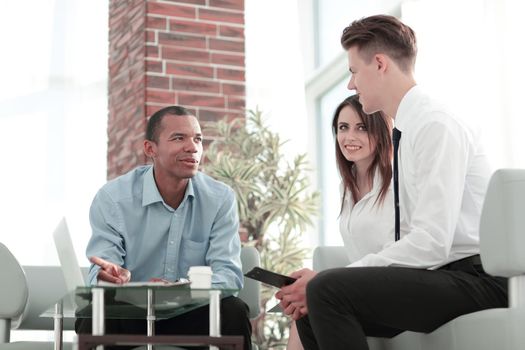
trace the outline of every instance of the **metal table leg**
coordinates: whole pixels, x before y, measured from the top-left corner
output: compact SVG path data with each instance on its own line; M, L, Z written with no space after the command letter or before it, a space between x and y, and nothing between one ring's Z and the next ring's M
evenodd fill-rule
M209 316L209 335L211 336L220 337L220 297L221 291L217 290L210 291ZM218 347L214 346L210 346L209 349L212 350L218 350Z
M105 321L104 298L104 288L92 288L92 335L104 335L105 329ZM97 346L96 350L102 350L105 348L102 346Z
M155 302L155 298L153 289L148 288L147 293L147 336L151 337L154 336L155 330L155 320L156 320L154 307L153 306ZM153 345L151 344L147 344L147 350L153 350Z
M61 300L60 302L59 302L55 304L54 323L54 350L62 350L63 346L63 305Z

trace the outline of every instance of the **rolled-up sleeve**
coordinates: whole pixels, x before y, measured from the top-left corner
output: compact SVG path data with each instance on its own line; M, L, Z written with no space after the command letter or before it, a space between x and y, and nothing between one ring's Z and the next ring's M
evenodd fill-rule
M400 197L401 216L405 218L404 227L402 222L402 238L396 242L391 242L381 251L375 254L369 254L349 266L351 267L368 266L400 266L422 268L434 268L448 262L462 203L469 160L469 142L466 133L459 127L452 123L433 122L427 124L416 133L403 135L400 148L401 155L408 159L413 168L404 168L402 162L400 169Z
M239 219L237 209L237 203L232 189L226 188L224 195L224 200L218 211L211 228L210 243L206 256L206 264L212 267L213 274L212 283L214 287L224 288L241 289L243 285L243 278L240 257L240 250L241 248L239 234Z
M102 190L100 190L95 197L90 208L90 212L89 217L92 230L92 234L86 250L86 257L97 256L123 267L124 261L125 251L121 233L122 225L122 219L116 204L112 201L109 195ZM89 270L88 279L90 284L96 284L99 266L92 264Z

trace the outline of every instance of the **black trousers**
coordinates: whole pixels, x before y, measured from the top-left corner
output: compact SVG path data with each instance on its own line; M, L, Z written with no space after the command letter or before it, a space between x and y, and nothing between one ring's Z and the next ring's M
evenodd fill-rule
M209 334L209 306L204 306L170 319L155 321L155 334L160 335L205 335ZM248 306L240 299L233 296L221 299L221 335L242 335L244 338L244 350L251 350L251 324L248 317ZM141 334L145 335L147 331L147 324L145 320L105 319L105 334ZM75 325L75 329L77 333L88 334L92 333L92 319L77 319ZM112 347L106 346L106 349L126 349L134 347Z
M326 349L365 350L369 348L365 336L392 337L406 330L429 333L445 323L461 315L489 308L508 307L507 279L490 276L483 271L478 255L456 261L435 270L394 267L337 268L321 272L307 284L307 295L308 315L296 321L301 341L305 349Z

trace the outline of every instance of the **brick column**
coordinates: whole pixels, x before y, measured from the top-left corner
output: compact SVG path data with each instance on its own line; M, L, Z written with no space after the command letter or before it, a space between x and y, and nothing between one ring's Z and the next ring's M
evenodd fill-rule
M243 115L245 104L244 0L110 0L109 17L109 109L108 132L108 178L113 178L147 161L142 149L147 117L157 110L165 106L176 104L190 108L202 122Z

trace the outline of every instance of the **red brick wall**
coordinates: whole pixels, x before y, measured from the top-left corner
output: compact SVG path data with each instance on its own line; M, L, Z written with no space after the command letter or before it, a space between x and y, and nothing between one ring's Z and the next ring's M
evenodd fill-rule
M147 117L157 110L165 106L176 104L190 108L202 122L241 115L245 106L244 4L244 0L110 0L109 17L109 71L108 178L113 178L147 161L142 151L142 147Z

